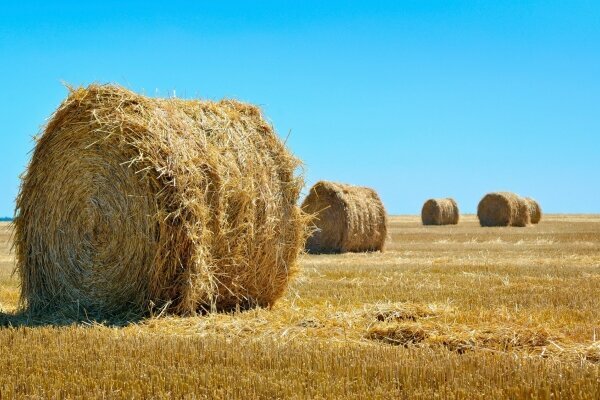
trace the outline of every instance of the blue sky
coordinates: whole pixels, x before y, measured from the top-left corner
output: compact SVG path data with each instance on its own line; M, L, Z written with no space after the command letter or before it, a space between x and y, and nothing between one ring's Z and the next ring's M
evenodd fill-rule
M315 1L245 1L171 1L162 5L149 2L59 2L23 2L19 6L3 4L0 14L0 148L0 216L12 214L19 181L34 145L32 138L67 93L61 81L76 85L112 82L149 95L210 98L233 97L261 105L282 137L289 135L288 145L304 161L307 184L324 179L370 186L378 190L390 213L417 214L427 197L454 196L464 212L474 212L479 199L488 191L509 190L537 198L547 212L600 212L600 1Z

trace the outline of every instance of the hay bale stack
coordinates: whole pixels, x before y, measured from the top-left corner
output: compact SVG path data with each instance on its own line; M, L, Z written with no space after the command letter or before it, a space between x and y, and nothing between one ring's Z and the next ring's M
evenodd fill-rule
M459 211L458 206L455 200L451 198L445 198L441 199L429 199L424 203L421 214L423 225L454 225L459 223Z
M530 211L528 203L525 199L513 193L507 192L487 193L479 203L477 213L481 226L487 227L500 226L504 226L525 227L531 223L530 216Z
M309 253L330 253L383 251L387 235L387 214L382 202L377 194L373 189L338 183L321 181L312 187L309 194L304 201L302 207L305 212L314 215L314 231L307 241L306 248Z
M527 201L529 207L530 215L530 219L532 224L538 224L541 219L542 215L542 211L540 205L535 199L528 197L524 199Z
M296 204L303 181L293 173L299 162L288 151L256 107L235 101L207 101L147 98L116 86L94 85L72 91L50 120L38 141L17 199L16 236L17 269L22 285L21 300L33 310L66 310L73 306L91 315L115 315L122 312L145 312L151 307L160 307L173 313L186 315L205 310L221 310L239 306L270 306L281 296L296 268L296 261L305 241L306 218Z

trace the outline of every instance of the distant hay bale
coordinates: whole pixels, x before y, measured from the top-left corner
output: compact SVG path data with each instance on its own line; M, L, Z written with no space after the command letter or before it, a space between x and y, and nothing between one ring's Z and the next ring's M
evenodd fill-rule
M455 200L451 198L445 198L441 199L429 199L424 203L421 214L423 225L444 225L457 224L459 221L459 211L458 206Z
M300 163L288 151L256 107L231 100L211 101L148 98L113 85L92 85L72 91L50 120L37 143L17 200L16 239L17 270L22 284L21 301L32 310L66 310L70 307L99 315L114 315L125 312L146 312L152 307L183 315L209 310L225 310L233 307L270 306L281 296L296 268L297 257L302 250L306 234L306 218L296 203L304 181L293 173Z
M538 202L534 199L529 197L524 198L527 202L529 207L531 223L534 224L538 224L541 219L542 215L542 211L540 206Z
M387 215L383 204L378 195L373 189L338 183L321 181L312 187L302 206L304 211L315 216L314 222L315 230L307 241L306 248L309 253L330 253L383 251L387 235Z
M525 199L513 193L505 192L499 192L486 194L479 203L477 213L481 226L487 227L498 226L507 226L524 227L530 224L530 211L528 203Z

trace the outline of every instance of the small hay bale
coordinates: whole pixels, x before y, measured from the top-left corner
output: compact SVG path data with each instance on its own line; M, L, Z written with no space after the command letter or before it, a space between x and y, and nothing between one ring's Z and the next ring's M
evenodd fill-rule
M451 198L445 198L441 199L429 199L424 203L421 214L423 225L454 225L459 223L459 211L458 206L455 200Z
M293 173L300 163L286 148L256 107L231 100L211 101L148 98L114 85L93 85L72 91L52 117L38 141L17 199L16 240L17 269L22 285L21 302L34 311L76 309L89 315L111 316L134 312L146 313L152 307L184 316L199 312L272 305L283 293L297 266L297 258L305 242L307 218L296 204L304 181Z
M530 224L530 211L529 206L526 200L516 194L508 192L487 193L479 203L477 213L481 226L485 227L502 226L524 227Z
M387 235L387 215L383 204L376 192L372 188L361 187L338 183L321 181L314 185L301 206L306 213L314 215L314 231L307 241L306 250L311 253L335 253L352 252L383 251Z
M531 223L534 224L538 224L541 219L542 215L542 211L540 206L538 202L534 199L529 197L524 198L527 202L529 207Z

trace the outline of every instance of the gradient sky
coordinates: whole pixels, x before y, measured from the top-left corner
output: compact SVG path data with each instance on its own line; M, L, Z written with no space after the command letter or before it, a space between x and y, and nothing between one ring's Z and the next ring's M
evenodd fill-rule
M112 82L149 95L209 98L233 97L260 105L296 155L304 161L307 184L323 179L370 186L378 190L390 213L417 214L427 197L454 196L464 212L474 212L479 199L488 191L509 190L537 198L546 212L600 212L600 1L298 1L170 1L163 4L131 1L122 6L119 2L15 2L0 9L0 161L0 216L12 216L19 182L33 147L33 137L67 93L61 82L77 85Z

